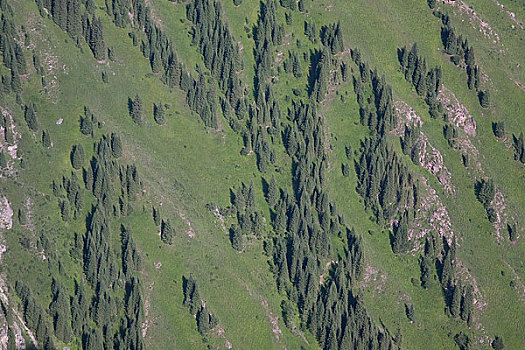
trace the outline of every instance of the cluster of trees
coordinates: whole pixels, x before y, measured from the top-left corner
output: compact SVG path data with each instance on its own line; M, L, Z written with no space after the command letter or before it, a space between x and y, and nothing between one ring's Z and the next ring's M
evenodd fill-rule
M445 52L450 55L452 55L451 59L454 64L465 68L467 73L467 85L470 90L475 90L478 94L480 105L484 108L490 107L490 92L487 90L481 90L480 68L476 63L473 47L469 45L468 40L463 38L461 34L458 35L451 23L448 13L444 14L438 13L441 17L443 25L441 29L441 37Z
M296 79L302 77L302 74L301 61L297 52L293 52L293 53L289 51L287 59L283 61L283 67L285 72L288 73L292 73Z
M101 20L94 15L95 3L91 0L35 0L42 16L46 16L46 11L51 14L52 19L59 27L65 31L79 44L82 37L85 40L93 53L94 57L98 60L102 60L106 58L106 46L104 38L103 26Z
M363 270L363 254L361 239L346 225L343 217L337 213L336 205L330 200L326 187L326 151L324 147L323 118L317 114L317 106L314 100L310 105L302 102L293 102L288 117L292 124L285 133L284 142L288 152L294 162L293 166L294 192L278 189L273 179L269 182L266 196L274 214L272 222L273 232L267 240L265 247L266 251L272 258L270 262L277 281L279 291L298 307L300 322L316 336L322 348L329 349L369 347L387 349L393 345L392 338L386 330L381 330L372 323L360 298L353 295L351 288L360 277ZM332 264L325 264L332 252L329 234L342 239L345 244L344 253ZM290 328L295 315L295 307L290 307L289 303L284 303L283 312ZM320 278L322 274L327 276L322 284ZM324 271L327 265L330 271Z
M341 52L344 50L343 37L340 22L336 23L338 24L334 23L330 24L321 28L320 37L322 42L324 46L328 48L332 54L336 54Z
M201 299L197 282L191 274L189 278L183 277L183 289L184 299L183 303L188 307L191 314L195 316L197 323L198 332L205 337L208 332L219 324L219 320L217 316L209 311L205 302Z
M83 135L89 135L94 136L93 131L94 133L94 126L98 124L96 116L93 114L87 106L85 106L84 109L84 116L80 118L80 130Z
M263 216L261 212L257 209L253 183L253 180L248 187L243 183L232 198L232 205L231 212L236 216L237 224L232 224L230 228L230 238L233 248L239 251L244 250L246 240L252 236L258 239L262 237L264 227Z
M141 267L141 260L136 247L130 227L122 226L120 230L120 253L114 245L111 220L121 215L127 215L132 210L129 201L133 201L142 186L135 165L123 167L116 161L122 155L122 143L117 133L110 136L104 136L94 146L95 155L83 175L85 188L92 193L95 203L90 212L86 217L86 231L84 235L76 234L75 247L71 253L73 258L81 260L87 285L82 281L76 281L75 295L70 297L66 288L57 280L53 283L50 310L56 337L66 343L77 337L81 339L83 349L99 349L124 348L143 349L142 326L144 319L144 310L141 284L138 273ZM64 177L60 186L53 182L53 189L56 196L64 199L60 200L63 217L65 212L74 210L74 219L82 207L82 187L74 171L70 178ZM93 289L93 297L89 297L90 293L85 288ZM118 203L115 199L120 192Z
M429 112L432 117L435 118L443 114L443 108L441 103L436 99L441 87L442 75L442 71L441 67L435 67L427 70L426 60L419 55L417 43L415 43L409 50L406 46L397 51L401 67L405 75L405 79L413 84L419 96L424 97L426 102L429 107Z
M412 218L414 210L418 205L419 201L418 196L419 191L417 182L407 166L403 163L402 159L386 141L386 135L394 124L392 89L386 82L384 76L380 78L375 70L371 71L366 63L361 60L361 56L357 50L352 50L352 56L355 62L360 68L360 76L354 78L354 86L360 108L361 124L369 126L371 135L362 142L361 155L356 168L358 182L357 191L363 197L366 208L372 212L377 222L381 224L400 218ZM393 241L396 245L395 252L406 252L408 247L405 224L404 220L400 220L401 224L397 226ZM406 138L403 149L408 151L411 138Z
M178 87L186 93L186 99L190 109L198 114L206 126L217 129L220 125L219 116L217 108L217 97L215 85L207 82L202 72L199 71L198 80L194 79L189 71L185 69L178 57L174 46L165 33L156 25L144 0L134 0L130 1L112 0L110 5L109 0L106 3L106 9L117 26L124 27L130 24L136 29L128 34L133 41L134 46L138 45L140 39L140 47L143 54L149 61L153 72L162 76L162 81L171 88ZM133 14L133 20L125 19L121 16L129 16L129 13ZM209 27L213 22L206 22Z
M482 203L486 211L488 219L493 224L497 219L496 213L495 209L491 205L491 204L495 196L495 188L492 178L482 179L476 183L474 188L477 199Z
M82 194L81 184L75 172L72 172L70 178L63 175L62 182L58 184L53 180L52 186L53 192L56 197L59 198L59 205L61 212L62 219L66 222L78 218L84 206L83 193Z
M235 111L235 115L238 119L242 119L246 110L247 100L246 102L244 84L238 75L244 68L244 64L240 48L229 29L223 14L223 9L219 2L207 0L198 0L190 2L187 6L187 18L194 23L192 35L193 39L193 44L198 47L200 52L203 56L204 64L211 72L216 79L221 90L224 92L225 98L223 103L229 104L229 107Z
M27 73L27 66L25 56L22 48L20 45L18 40L14 40L17 36L16 28L12 17L13 15L13 11L6 1L3 1L0 8L2 11L0 31L0 53L2 56L2 62L9 72L3 75L2 76L2 90L7 93L11 91L18 93L22 91L22 86L20 76Z
M316 24L314 20L309 20L311 21L305 21L304 24L304 34L308 37L311 42L315 44L317 41L317 37L318 33Z
M40 127L38 122L37 113L35 105L31 103L32 104L26 105L25 104L24 111L24 118L30 130L34 131L38 131Z
M131 204L142 190L142 183L135 164L123 166L118 164L117 159L122 155L122 143L118 134L112 134L111 137L103 136L100 141L95 144L95 155L90 162L87 168L83 170L84 183L86 188L100 201L107 215L120 216L126 216L133 211Z
M34 334L37 341L42 349L47 350L55 349L55 342L53 338L53 327L49 321L46 312L42 306L37 302L29 285L28 285L22 281L17 281L15 285L15 290L22 303L23 316L26 324L30 329L34 330Z

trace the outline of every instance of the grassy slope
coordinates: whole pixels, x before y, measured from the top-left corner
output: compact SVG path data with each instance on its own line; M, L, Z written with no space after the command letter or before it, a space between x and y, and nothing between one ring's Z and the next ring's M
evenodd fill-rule
M207 132L185 105L183 95L178 91L171 92L154 77L148 76L149 68L138 48L133 48L125 30L117 29L103 16L107 45L115 48L117 60L106 65L96 64L85 45L82 54L50 20L45 20L46 28L61 62L75 69L58 76L61 88L60 103L54 105L41 98L35 76L31 80L23 100L41 100L40 122L51 131L55 147L42 153L34 144L36 139L27 141L29 170L22 172L21 183L31 183L39 191L52 196L48 183L70 172L69 153L71 145L83 139L87 150L90 142L78 132L78 117L86 104L105 122L104 131L120 131L125 141L125 159L136 161L148 191L146 204L163 202L162 211L176 221L178 211L189 217L197 236L189 240L184 232L185 223L179 222L180 231L174 248L167 248L160 243L148 211L133 218L131 224L145 261L145 290L153 283L150 312L152 323L148 333L148 344L153 348L194 348L203 347L193 319L182 303L181 276L193 273L199 281L202 295L219 316L227 338L236 346L251 348L278 348L261 303L262 298L268 299L271 312L278 316L280 298L270 275L259 242L243 254L235 253L222 229L214 224L214 217L203 207L210 202L227 205L229 188L254 180L260 205L264 207L260 181L252 158L240 157L241 139L227 128L222 136ZM473 181L461 165L459 154L448 149L441 135L441 122L430 119L423 104L399 72L395 52L396 48L417 41L430 63L443 65L445 83L472 112L478 124L480 144L475 144L486 157L483 164L516 210L522 210L525 198L519 188L522 171L502 145L493 138L490 127L492 120L504 118L509 131L519 127L518 111L524 110L522 94L505 75L513 73L517 79L524 75L481 50L488 45L481 39L473 41L478 59L493 81L496 107L482 118L474 93L466 91L465 74L446 62L440 52L439 21L429 13L424 1L413 5L397 0L388 2L342 1L308 4L311 16L321 23L329 23L341 17L347 45L360 47L365 58L387 75L387 79L393 86L395 98L403 99L422 115L426 124L425 131L433 143L445 156L445 163L452 173L458 195L449 198L442 196L457 230L465 239L459 254L483 288L489 305L483 315L483 323L490 335L503 335L507 347L512 348L524 342L518 323L525 313L509 285L509 275L501 276L503 257L523 276L520 255L524 244L498 246L490 235L491 228L472 190ZM401 321L406 343L414 347L450 348L454 344L446 336L447 330L462 328L443 315L443 304L438 281L427 291L412 286L410 279L419 275L415 257L395 258L391 252L387 237L378 227L370 222L355 192L355 174L343 179L339 166L344 158L344 146L350 143L356 149L366 130L354 124L359 118L351 87L347 86L349 96L346 104L336 101L325 107L330 130L335 135L331 179L333 192L340 209L359 232L364 235L368 262L388 277L382 293L366 288L367 304L375 317L382 320L391 330ZM189 42L183 6L159 0L153 3L164 29L175 42L178 52L189 68L201 59ZM253 73L252 54L253 41L244 32L244 17L248 17L250 28L257 18L258 1L245 1L236 9L229 0L224 5L235 36L242 42L246 57L245 81L251 86ZM127 113L126 99L138 92L142 97L148 120L142 129L133 125ZM167 128L153 124L151 104L160 100L172 104ZM57 245L63 253L67 251L62 243L71 238L72 232L82 232L82 224L60 225ZM403 297L409 295L416 308L416 325L410 325L403 316ZM34 256L29 252L14 247L6 258L18 264ZM15 276L33 279L36 273L45 271L44 265L36 261L29 272L11 270ZM296 349L301 342L282 325L281 343ZM53 204L38 209L38 213L60 223L58 207ZM28 12L36 13L36 5L28 1L17 5L19 20ZM16 204L24 201L15 184L9 183L6 194ZM300 35L304 15L294 14L294 31ZM109 84L102 84L100 76L102 70L111 72ZM17 227L8 239L10 246L17 247ZM285 172L277 178L282 185L290 184ZM464 25L469 38L479 36ZM286 78L282 78L281 91L286 93ZM73 267L69 273L78 276L82 271ZM513 52L513 59L522 62L519 52ZM303 46L308 49L308 40L301 34ZM65 118L61 126L55 124L57 118ZM153 265L160 260L162 266L158 271ZM501 177L501 168L509 175Z

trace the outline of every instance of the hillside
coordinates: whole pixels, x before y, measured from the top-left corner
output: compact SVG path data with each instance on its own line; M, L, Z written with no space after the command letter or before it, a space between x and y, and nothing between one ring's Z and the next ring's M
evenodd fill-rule
M522 349L525 343L525 145L523 140L525 107L525 7L522 0L322 0L0 0L0 111L0 349Z

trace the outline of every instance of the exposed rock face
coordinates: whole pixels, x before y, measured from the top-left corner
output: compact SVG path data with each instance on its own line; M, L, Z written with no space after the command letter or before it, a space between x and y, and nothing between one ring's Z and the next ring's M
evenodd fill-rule
M1 196L0 199L0 228L3 229L11 229L13 224L13 211L8 200L6 196ZM1 252L0 255L1 257Z
M437 97L440 102L442 102L443 106L448 113L449 119L451 123L460 128L463 129L466 134L472 137L476 136L476 123L472 116L464 105L462 105L455 95L444 86L443 85Z

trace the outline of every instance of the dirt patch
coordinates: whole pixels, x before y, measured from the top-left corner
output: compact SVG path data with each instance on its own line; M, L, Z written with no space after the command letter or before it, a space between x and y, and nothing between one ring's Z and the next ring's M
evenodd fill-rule
M431 174L435 175L445 190L450 193L454 194L455 192L451 182L451 174L444 164L443 157L439 151L434 147L430 143L427 136L421 131L416 144L419 150L418 158L420 165L427 169Z
M416 127L422 127L423 123L419 115L407 104L403 101L397 100L399 101L394 101L394 114L396 118L397 122L396 128L389 132L393 135L399 136L403 136L405 131L405 127L413 128Z
M453 93L444 86L442 88L439 92L437 99L442 102L443 106L448 113L449 121L458 127L463 129L466 134L473 137L476 136L476 123L472 116L464 105L463 106Z
M446 239L447 243L451 246L454 235L454 231L452 227L451 220L447 209L436 192L428 183L426 179L422 176L421 182L424 193L421 198L421 206L416 212L415 218L412 222L411 226L408 231L410 240L414 241L414 252L421 252L424 247L425 237L432 232L436 232L440 238Z
M378 269L369 264L368 263L363 274L362 288L368 289L373 291L371 296L373 296L377 293L383 293L387 282L387 278L386 274L384 274Z
M179 213L179 217L184 221L185 221L188 226L187 234L190 238L194 238L195 236L195 232L192 225L191 221L188 219L187 218L184 213L180 212Z
M266 316L269 320L271 325L272 325L272 331L277 341L279 341L280 336L282 335L282 331L279 326L278 323L279 317L274 315L269 309L268 302L265 298L261 302L261 304L265 310Z
M11 229L13 224L13 211L7 198L8 197L2 196L0 199L0 228L5 229Z
M146 337L147 331L150 325L151 321L149 316L150 306L150 298L151 294L153 291L154 282L151 282L148 287L146 293L146 299L144 303L144 321L142 325L142 338Z

